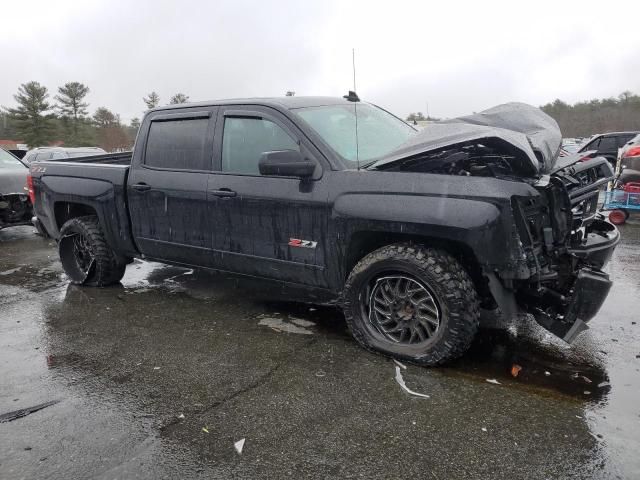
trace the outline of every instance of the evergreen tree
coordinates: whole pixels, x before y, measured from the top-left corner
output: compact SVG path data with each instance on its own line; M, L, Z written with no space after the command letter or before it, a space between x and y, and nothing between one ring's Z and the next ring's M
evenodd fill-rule
M158 106L160 102L160 98L158 94L154 91L152 91L147 97L143 97L143 100L146 105L148 109L152 109Z
M178 93L173 96L172 96L170 100L170 104L179 104L188 103L189 97L186 95L182 93Z
M89 87L79 82L68 82L62 87L58 87L58 94L55 98L58 102L57 109L60 115L63 120L63 124L67 132L65 144L72 146L77 146L86 143L87 132L86 131L86 120L88 103L84 102L84 99L89 92Z
M45 145L52 140L55 129L53 122L54 115L50 112L52 108L51 104L47 101L48 95L47 88L34 81L20 85L18 92L14 97L19 106L12 108L5 108L11 118L17 135L32 148Z

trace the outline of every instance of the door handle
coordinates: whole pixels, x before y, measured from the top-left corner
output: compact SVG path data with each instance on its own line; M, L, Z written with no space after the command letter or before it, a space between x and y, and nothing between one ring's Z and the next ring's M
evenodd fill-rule
M227 188L220 188L222 189L212 190L208 191L213 195L214 195L218 197L226 198L235 197L238 193Z
M151 188L152 187L145 183L138 183L133 185L132 184L132 188L138 191L142 192L150 190Z

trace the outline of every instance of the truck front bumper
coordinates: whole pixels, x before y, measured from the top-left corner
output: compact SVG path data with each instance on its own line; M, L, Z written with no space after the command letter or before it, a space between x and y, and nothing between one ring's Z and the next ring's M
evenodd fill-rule
M594 221L586 230L584 239L581 244L570 249L569 254L578 259L579 268L574 274L575 279L568 295L561 299L555 298L553 309L541 309L537 308L532 312L538 323L570 344L580 332L588 328L586 323L598 313L608 294L612 284L608 274L601 270L609 261L620 239L620 234L616 227L607 221L600 219Z
M586 323L596 315L607 297L612 284L607 273L601 270L608 263L620 239L620 234L615 226L604 220L598 219L593 222L586 231L583 241L578 245L573 247L567 252L572 260L565 264L564 275L567 276L564 282L568 289L562 292L554 288L553 283L539 282L533 277L524 284L515 285L507 289L495 274L487 275L491 292L507 322L523 312L532 315L539 324L566 342L571 343L580 332L588 328Z

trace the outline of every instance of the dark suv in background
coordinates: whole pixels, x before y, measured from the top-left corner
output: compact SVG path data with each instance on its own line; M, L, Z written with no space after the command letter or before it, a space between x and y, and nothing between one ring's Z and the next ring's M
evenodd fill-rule
M589 151L596 151L591 157L602 156L606 158L615 166L616 161L617 159L618 149L622 147L633 138L640 133L637 131L631 131L629 132L613 132L597 135L582 146L578 152L579 153L585 153Z

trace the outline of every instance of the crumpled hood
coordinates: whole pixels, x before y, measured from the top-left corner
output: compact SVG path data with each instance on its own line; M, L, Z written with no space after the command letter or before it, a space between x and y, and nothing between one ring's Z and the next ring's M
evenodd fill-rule
M4 168L0 168L0 195L17 194L28 194L25 190L27 176L28 174L28 169L20 167L15 169L13 168L8 169Z
M528 176L549 173L552 169L560 149L562 137L557 122L538 108L522 103L506 103L473 115L446 120L431 124L397 149L375 163L373 168L410 157L460 143L473 142L477 141L505 149L515 157L516 167Z

